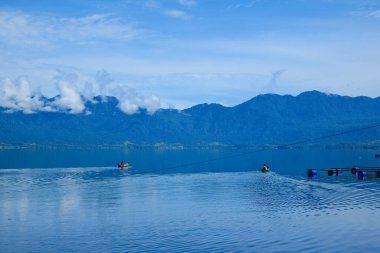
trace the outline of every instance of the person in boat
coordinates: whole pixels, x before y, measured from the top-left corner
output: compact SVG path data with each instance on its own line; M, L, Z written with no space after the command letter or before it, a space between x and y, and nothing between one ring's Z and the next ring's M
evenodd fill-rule
M129 162L125 163L126 162L122 161L118 164L118 167L129 167L130 165L130 163Z
M265 164L264 164L261 171L264 172L269 172L269 166Z
M123 167L128 166L128 163L126 163L123 161L122 160L119 164L119 167Z

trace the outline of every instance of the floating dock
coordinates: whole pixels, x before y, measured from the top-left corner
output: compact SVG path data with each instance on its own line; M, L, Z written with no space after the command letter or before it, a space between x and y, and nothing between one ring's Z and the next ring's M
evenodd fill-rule
M357 179L361 180L365 179L374 178L380 178L380 167L362 166L353 166L351 167L338 168L320 169L308 169L307 171L307 175L309 178L313 178L317 177L318 174L326 173L327 176L343 176L348 174L349 175L355 175Z

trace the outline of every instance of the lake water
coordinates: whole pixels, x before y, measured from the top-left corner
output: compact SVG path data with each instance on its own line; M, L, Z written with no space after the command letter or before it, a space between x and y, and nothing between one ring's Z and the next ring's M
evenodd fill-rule
M374 158L375 151L371 150L280 150L259 152L224 160L184 167L175 166L227 156L234 156L250 150L23 150L0 150L0 252L242 252L380 252L380 179L359 180L348 173L342 177L327 177L324 173L312 180L306 177L306 168L345 167L355 165L380 166L380 159ZM120 171L114 167L119 160L130 161L133 165L131 171ZM265 174L257 171L265 163L269 163L272 172Z

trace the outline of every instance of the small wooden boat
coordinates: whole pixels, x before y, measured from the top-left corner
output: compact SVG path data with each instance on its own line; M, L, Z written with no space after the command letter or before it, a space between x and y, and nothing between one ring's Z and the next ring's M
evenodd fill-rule
M116 166L120 169L127 169L131 167L129 163L120 163Z

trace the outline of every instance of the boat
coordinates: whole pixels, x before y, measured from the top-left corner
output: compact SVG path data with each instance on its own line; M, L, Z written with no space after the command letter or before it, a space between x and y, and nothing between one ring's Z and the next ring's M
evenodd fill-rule
M120 169L127 169L131 167L129 163L126 163L122 162L120 163L116 166Z
M265 164L261 170L261 172L265 173L270 172L269 166L266 165Z

